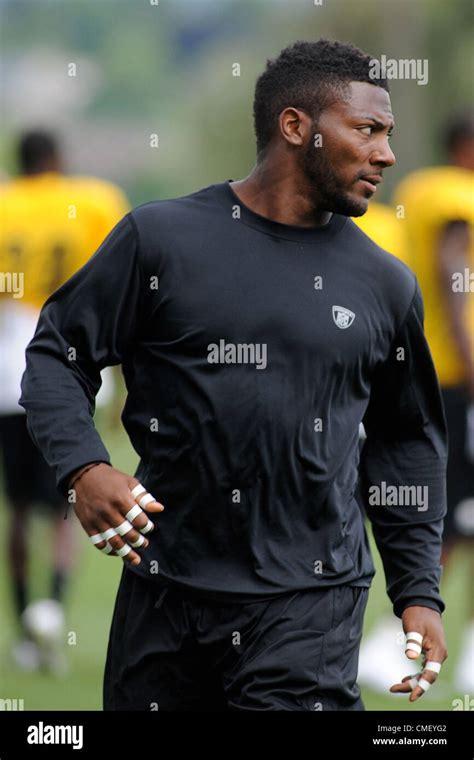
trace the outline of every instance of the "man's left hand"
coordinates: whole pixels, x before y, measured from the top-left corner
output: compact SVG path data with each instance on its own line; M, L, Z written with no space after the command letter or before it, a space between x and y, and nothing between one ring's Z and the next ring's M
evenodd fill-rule
M389 690L393 693L410 693L409 701L414 702L424 694L437 679L440 667L448 656L443 625L440 613L430 608L419 606L406 607L402 614L403 628L407 638L405 646L405 653L408 659L415 660L423 653L424 657L423 668L414 675L409 675L402 679L401 683L393 685Z

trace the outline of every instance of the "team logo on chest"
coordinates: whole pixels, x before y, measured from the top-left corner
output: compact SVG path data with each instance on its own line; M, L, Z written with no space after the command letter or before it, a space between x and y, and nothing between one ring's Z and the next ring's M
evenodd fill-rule
M344 307L333 305L332 310L333 319L337 327L341 329L346 329L351 326L354 321L355 317L355 313L348 309Z

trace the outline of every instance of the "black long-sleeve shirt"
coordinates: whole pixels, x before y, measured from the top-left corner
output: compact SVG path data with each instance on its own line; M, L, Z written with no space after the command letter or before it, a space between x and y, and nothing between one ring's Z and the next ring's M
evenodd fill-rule
M111 460L93 424L94 401L103 367L121 364L128 392L122 420L140 461L136 476L166 507L135 571L161 583L175 582L217 597L252 600L287 591L343 584L370 586L374 571L356 492L359 486L383 561L388 592L398 616L409 603L444 611L439 592L439 560L445 501L446 429L437 380L423 332L422 302L414 275L404 264L377 246L348 218L334 214L328 224L314 229L285 225L258 215L241 203L227 181L181 198L144 204L122 218L89 262L47 300L29 346L20 402L26 410L29 432L56 473L59 490L66 494L70 473L87 462ZM359 424L363 420L368 438L359 455Z

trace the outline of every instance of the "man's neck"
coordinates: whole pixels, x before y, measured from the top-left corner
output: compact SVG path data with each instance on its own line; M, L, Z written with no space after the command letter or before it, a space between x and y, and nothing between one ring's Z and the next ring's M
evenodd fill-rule
M248 208L260 215L277 222L288 225L306 227L315 227L327 224L333 216L331 212L315 210L313 203L304 192L304 181L292 175L280 172L262 162L256 165L252 171L246 178L230 183L232 190Z

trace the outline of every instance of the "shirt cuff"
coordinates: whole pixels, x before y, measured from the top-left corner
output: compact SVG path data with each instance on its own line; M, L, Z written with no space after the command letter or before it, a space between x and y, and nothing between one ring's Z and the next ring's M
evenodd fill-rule
M416 606L426 607L442 614L445 608L445 603L440 599L438 603L436 600L424 597L421 597L404 600L394 605L394 614L401 619L403 611L409 607Z

